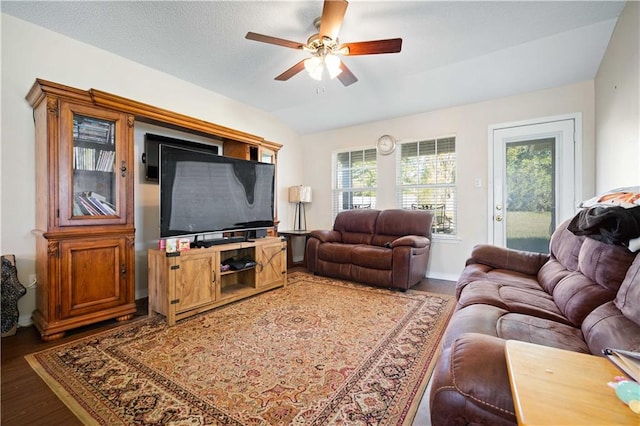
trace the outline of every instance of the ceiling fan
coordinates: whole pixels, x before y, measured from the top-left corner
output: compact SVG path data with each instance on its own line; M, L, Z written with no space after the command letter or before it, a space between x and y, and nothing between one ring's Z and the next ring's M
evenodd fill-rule
M311 54L309 58L302 60L276 77L275 80L286 81L304 69L308 71L311 77L317 80L321 80L325 68L331 78L337 77L345 87L358 81L355 76L338 56L349 56L392 53L397 53L401 51L402 39L398 38L346 43L339 43L338 35L348 4L347 0L324 0L322 15L314 21L314 25L319 32L309 37L306 44L251 32L246 33L246 39L262 42L305 51Z

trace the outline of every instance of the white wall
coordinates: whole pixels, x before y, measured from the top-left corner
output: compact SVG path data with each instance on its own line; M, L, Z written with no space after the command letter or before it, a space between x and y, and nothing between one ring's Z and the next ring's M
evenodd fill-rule
M314 160L305 162L304 184L313 188L313 201L307 208L309 228L326 228L331 226L331 164L333 151L356 147L374 147L379 135L390 134L400 140L418 140L452 134L456 135L458 202L458 234L455 240L434 238L427 276L437 278L456 279L473 245L487 242L488 216L488 189L486 185L488 174L488 125L573 113L582 113L583 125L583 157L582 196L592 196L594 185L593 167L594 133L594 95L593 80L578 84L446 109L310 135L302 136L304 158ZM395 208L395 155L378 156L378 180L377 209ZM479 189L474 186L475 178L480 178L483 184Z
M640 3L636 1L629 1L621 13L598 71L595 81L596 113L596 189L599 193L618 187L640 185L640 17Z
M277 185L279 218L286 223L292 222L292 209L287 201L286 188L300 183L302 174L300 162L301 152L298 134L266 113L160 72L7 15L1 14L2 55L1 102L1 217L0 254L15 254L20 281L26 285L30 275L35 273L35 239L31 232L35 225L35 175L34 128L31 108L24 98L37 77L85 90L94 88L263 137L284 145L279 154ZM142 180L140 156L143 151L143 126L136 123L135 134L135 152L138 177L135 184L136 268L136 298L146 296L146 249L155 245L157 225L157 186L148 184ZM35 293L32 288L19 302L22 324L28 321L35 306ZM168 135L180 135L168 131Z

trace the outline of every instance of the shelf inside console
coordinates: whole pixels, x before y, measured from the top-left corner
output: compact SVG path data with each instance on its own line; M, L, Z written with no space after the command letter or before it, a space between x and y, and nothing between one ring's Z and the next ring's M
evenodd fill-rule
M238 298L237 297L246 295L253 294L255 290L254 287L249 285L240 283L235 283L237 284L229 285L221 289L221 299L224 299L232 297Z

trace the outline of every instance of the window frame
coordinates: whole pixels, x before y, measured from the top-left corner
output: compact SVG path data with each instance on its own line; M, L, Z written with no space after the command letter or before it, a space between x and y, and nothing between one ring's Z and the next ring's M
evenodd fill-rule
M439 239L456 239L459 231L458 198L459 194L458 181L458 149L457 145L458 139L456 134L447 134L434 137L430 137L417 139L410 139L399 141L396 154L396 163L395 167L396 175L396 204L398 208L409 209L413 207L417 209L430 210L434 215L434 227L432 230L432 236ZM438 141L442 141L453 138L454 146L454 165L455 169L452 183L436 183L402 184L402 155L403 147L412 144L417 144L418 149L420 142L428 142L435 141L435 156L438 152L437 147ZM445 203L443 207L441 202L429 203L412 203L412 205L403 205L403 191L409 189L436 189L451 188L453 191L453 200ZM451 233L443 231L448 228L452 229ZM436 215L441 215L439 220Z
M332 207L332 221L335 221L337 214L350 209L343 209L340 199L340 193L349 192L352 194L356 192L371 192L374 194L369 198L373 198L373 202L366 207L355 207L358 208L376 208L379 182L378 169L378 163L379 159L377 150L375 146L364 146L360 147L350 147L343 149L333 151L332 156L332 187L331 191ZM339 188L338 183L339 178L338 173L338 158L340 154L347 154L351 155L356 152L362 152L365 163L366 161L367 152L372 152L374 160L369 169L375 174L375 186L359 187L355 187L351 186L347 187ZM350 197L353 199L353 195Z

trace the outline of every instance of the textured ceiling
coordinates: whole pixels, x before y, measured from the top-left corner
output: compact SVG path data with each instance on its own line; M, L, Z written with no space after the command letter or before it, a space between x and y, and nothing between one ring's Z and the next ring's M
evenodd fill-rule
M193 2L145 1L131 2L109 1L36 2L3 0L0 4L2 12L111 52L269 112L301 134L320 131L578 82L594 78L618 16L624 6L623 1L526 1L522 2L350 1L340 33L340 41L348 42L403 37L402 53L396 54L346 57L344 61L360 81L345 88L336 80L317 82L303 72L283 83L273 78L306 56L304 52L247 40L243 37L249 31L302 42L315 32L312 21L322 13L323 1L207 1Z

